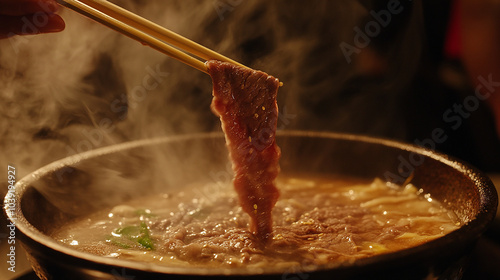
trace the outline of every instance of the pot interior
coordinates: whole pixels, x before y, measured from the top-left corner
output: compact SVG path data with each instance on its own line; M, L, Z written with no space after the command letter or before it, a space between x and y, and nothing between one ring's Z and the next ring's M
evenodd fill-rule
M20 228L27 236L38 231L49 236L53 230L70 221L93 212L144 196L184 189L188 186L205 182L231 182L232 173L223 136L219 132L142 141L103 149L56 162L21 182L21 210L27 222L34 227L36 231L26 231L21 222ZM368 137L328 133L287 132L278 134L277 141L282 150L281 171L282 175L307 174L354 177L361 179L371 180L377 177L398 184L409 181L443 203L446 207L455 212L467 229L460 229L463 238L477 238L492 220L496 209L496 193L490 181L476 170L445 156L404 144Z

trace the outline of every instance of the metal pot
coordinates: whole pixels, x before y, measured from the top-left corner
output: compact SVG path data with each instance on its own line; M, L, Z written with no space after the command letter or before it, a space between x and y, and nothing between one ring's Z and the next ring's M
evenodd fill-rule
M438 153L415 146L383 139L344 134L290 131L277 134L277 141L282 150L281 168L283 174L306 173L319 174L339 174L370 179L376 177L401 183L412 174L411 182L445 204L450 209L455 212L464 225L459 229L433 241L409 249L359 260L352 263L332 263L312 271L295 272L275 271L271 268L258 271L254 269L192 268L179 268L107 258L80 252L65 246L50 237L51 232L62 224L102 208L112 206L130 199L183 187L195 182L209 182L232 179L223 135L219 133L204 133L138 141L107 147L72 156L45 166L16 183L15 202L15 211L6 211L7 216L16 223L20 239L24 245L34 270L41 279L201 279L399 279L460 279L467 264L468 256L476 241L494 219L498 200L495 188L489 179L479 171L459 161Z

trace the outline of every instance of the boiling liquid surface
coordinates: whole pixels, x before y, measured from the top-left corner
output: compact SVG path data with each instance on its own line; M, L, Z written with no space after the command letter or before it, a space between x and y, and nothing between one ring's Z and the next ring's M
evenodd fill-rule
M411 185L402 188L391 185L378 179L371 182L362 182L350 179L302 177L281 177L276 181L281 194L273 213L273 238L264 245L249 231L249 217L240 207L231 184L210 183L193 186L182 192L159 195L140 199L89 216L65 226L55 233L53 237L78 250L107 257L150 262L168 266L185 267L271 267L275 269L305 267L352 261L380 254L388 253L415 246L442 236L458 228L460 223L454 213L446 209L429 195Z

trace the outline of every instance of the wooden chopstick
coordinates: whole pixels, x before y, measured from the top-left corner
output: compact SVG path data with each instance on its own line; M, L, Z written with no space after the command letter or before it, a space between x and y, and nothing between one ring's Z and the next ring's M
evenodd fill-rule
M97 21L129 37L153 48L203 72L208 73L205 63L187 54L190 53L202 59L209 60L213 59L228 62L245 67L245 66L220 54L152 22L114 4L105 0L56 0L60 4Z

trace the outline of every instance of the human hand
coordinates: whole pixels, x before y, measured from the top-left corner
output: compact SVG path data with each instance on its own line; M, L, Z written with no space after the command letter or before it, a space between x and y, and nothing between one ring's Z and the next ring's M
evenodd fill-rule
M62 31L65 27L64 21L59 15L55 14L58 9L58 5L55 0L0 0L0 39L10 37L16 35L27 35L43 33L48 33Z

